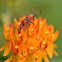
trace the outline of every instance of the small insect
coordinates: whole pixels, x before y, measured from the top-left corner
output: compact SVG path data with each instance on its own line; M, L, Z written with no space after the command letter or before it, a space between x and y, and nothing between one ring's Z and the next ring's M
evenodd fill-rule
M34 16L36 15L31 14L27 16L25 16L27 17L23 19L20 24L18 28L18 33L20 33L21 29L26 30L28 24L29 25L31 23L35 25L31 20L34 20Z

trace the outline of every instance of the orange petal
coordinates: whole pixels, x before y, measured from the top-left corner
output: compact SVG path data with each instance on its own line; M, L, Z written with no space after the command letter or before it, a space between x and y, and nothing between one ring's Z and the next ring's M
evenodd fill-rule
M11 47L11 51L14 53L15 42L13 41L12 40Z
M11 62L12 58L12 55L10 58L4 61L5 62Z
M22 20L22 18L20 18L19 21L20 23Z
M42 58L41 51L39 50L35 52L33 56L35 58L37 58L37 61L35 59L35 62L40 62L42 61ZM34 60L34 59L33 58L33 60Z
M36 17L35 20L35 25L36 25L38 21Z
M27 50L25 48L23 51L23 55L26 56L28 55Z
M24 56L19 54L18 57L20 58L24 58Z
M49 58L52 58L53 56L53 45L51 43L47 48L47 52L49 56Z
M8 26L10 30L11 27L11 23L10 22Z
M50 62L49 61L47 57L47 55L44 55L44 59L46 62Z
M54 35L53 41L55 41L57 38L59 34L59 32L57 30Z
M5 24L3 26L4 31L7 31L7 28Z
M3 56L7 56L9 54L10 50L9 44L6 44Z
M36 62L38 61L33 57L33 61Z
M58 55L58 54L54 49L54 53L57 57Z
M7 32L4 32L4 36L7 41Z
M12 25L11 29L10 27L10 32L13 37L14 35L14 25Z
M4 50L4 46L2 46L2 49L1 47L0 51Z
M47 57L47 54L44 50L44 59L46 62L50 62L49 61Z
M42 23L42 28L44 28L46 24L46 19L44 19Z
M36 58L39 56L38 51L36 51L33 56Z
M18 29L18 23L16 19L14 19L14 21L16 29Z
M24 32L22 28L21 30L21 34L24 34Z
M42 21L42 19L43 18L39 17L39 21Z
M9 31L7 38L9 40L13 39L12 38L12 36L10 32Z
M42 57L40 55L37 59L37 62L41 62L42 61Z

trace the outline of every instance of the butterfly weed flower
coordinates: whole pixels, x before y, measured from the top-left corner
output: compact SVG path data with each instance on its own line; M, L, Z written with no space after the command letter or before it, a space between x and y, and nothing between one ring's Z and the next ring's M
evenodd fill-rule
M18 22L15 18L14 20L14 24L16 29L14 34L14 30L13 25L12 27L10 23L8 28L4 25L3 29L4 27L4 36L6 40L6 41L5 45L0 49L1 52L4 48L5 49L4 52L4 56L7 56L10 51L11 51L12 54L11 57L4 61L5 62L11 62L9 61L16 62L41 62L43 58L45 61L45 62L49 62L47 55L48 56L50 57L48 58L52 58L53 57L53 53L57 56L58 55L56 51L54 50L55 46L54 42L55 42L59 34L59 33L57 30L54 34L54 27L52 25L48 25L46 22L46 19L42 20L41 16L38 20L36 17L34 22L34 20L31 20L34 24L27 25L25 28L27 29L23 30L25 29L21 29L20 33L18 33L18 28L20 24L25 16L21 18L20 18Z
M4 45L0 50L1 52L4 48L5 49L4 52L3 56L4 56L8 55L11 49L11 42L14 37L14 29L12 24L12 27L10 23L8 27L6 27L5 23L3 26L4 32L3 31L4 35L4 36L6 40L6 41Z

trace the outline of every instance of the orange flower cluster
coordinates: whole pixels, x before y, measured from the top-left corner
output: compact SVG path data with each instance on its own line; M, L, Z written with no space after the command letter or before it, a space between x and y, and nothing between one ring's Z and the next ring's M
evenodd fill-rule
M54 34L54 27L51 25L47 25L46 23L46 19L42 20L41 16L39 19L36 19L35 17L35 21L31 20L33 21L35 25L31 24L30 25L29 27L28 25L26 30L21 29L20 35L18 32L18 27L20 24L23 18L20 18L18 22L17 21L15 18L14 20L14 25L12 25L10 23L7 29L6 25L3 25L4 32L4 36L6 40L6 41L5 45L0 49L1 52L4 48L5 49L4 52L3 56L7 56L11 50L12 56L8 59L3 62L11 62L9 61L16 62L41 62L43 58L45 61L45 62L49 62L48 58L47 57L48 55L50 59L51 58L53 57L53 53L57 55L58 55L54 49L55 44L54 43L54 42L57 38L59 34L57 30ZM16 30L15 31L14 33L14 26L15 25Z

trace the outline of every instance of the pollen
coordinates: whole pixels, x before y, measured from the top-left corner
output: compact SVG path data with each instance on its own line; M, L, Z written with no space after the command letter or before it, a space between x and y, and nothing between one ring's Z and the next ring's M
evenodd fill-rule
M30 47L31 50L35 48L34 47Z
M7 29L9 32L9 27Z
M15 48L16 49L20 48L16 45Z
M45 40L44 42L43 40L43 44L46 44Z
M9 37L10 33L10 32L8 32L7 34Z
M42 24L42 21L40 21L40 24Z
M17 24L20 25L20 22Z
M21 35L22 34L17 35L20 37Z
M54 37L54 33L52 36Z
M46 34L50 33L48 32L50 31L46 31Z

